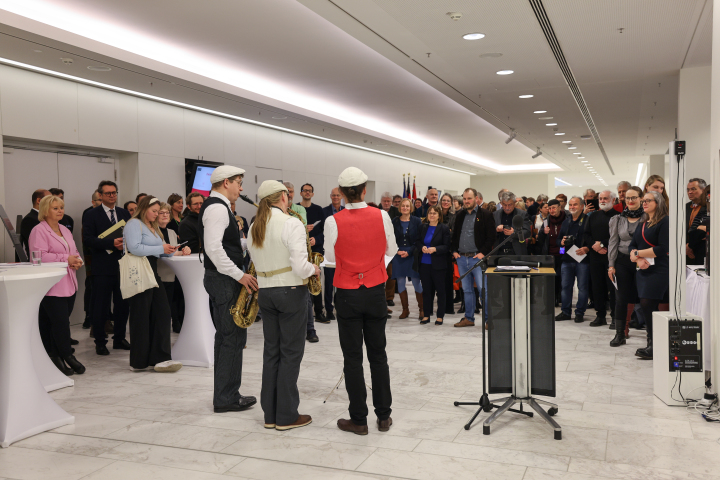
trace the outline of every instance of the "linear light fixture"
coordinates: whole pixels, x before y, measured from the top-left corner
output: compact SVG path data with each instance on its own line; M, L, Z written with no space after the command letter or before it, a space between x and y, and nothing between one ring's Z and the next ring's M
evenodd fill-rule
M643 163L639 163L638 165L638 169L636 179L635 185L640 185L640 181L643 169L644 164Z
M394 154L328 138L266 123L210 109L144 93L115 86L31 65L0 57L0 63L68 80L146 99L212 115L255 125L275 130L289 133L326 142L375 153L386 156L470 175L476 175L475 173L452 168L412 158Z
M571 184L557 177L554 177L555 181L556 181L563 184L567 186L572 186Z

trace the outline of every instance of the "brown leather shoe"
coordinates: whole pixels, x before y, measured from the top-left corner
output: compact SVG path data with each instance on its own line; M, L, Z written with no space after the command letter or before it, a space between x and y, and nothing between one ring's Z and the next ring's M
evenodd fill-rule
M275 427L276 430L283 431L301 427L308 425L313 422L311 416L307 415L299 415L298 419L290 425L283 425L285 426L277 425Z
M345 419L338 419L337 424L338 428L344 431L354 433L358 435L368 435L368 429L367 425L358 425L354 424L351 420Z
M380 432L387 432L392 424L392 419L390 416L387 420L382 420L378 419L377 421L378 429Z
M474 323L470 321L465 317L461 320L461 321L455 324L454 323L454 327L471 327L475 325Z

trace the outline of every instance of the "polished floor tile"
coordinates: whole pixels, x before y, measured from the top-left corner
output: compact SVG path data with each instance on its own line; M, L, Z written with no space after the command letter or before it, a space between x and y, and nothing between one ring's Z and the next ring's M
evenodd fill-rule
M555 418L563 429L563 441L553 441L553 430L537 415L531 418L508 412L493 423L490 436L482 433L482 421L489 415L482 412L469 431L462 428L478 407L453 405L455 401L477 401L482 393L482 329L452 327L462 316L448 315L443 326L419 325L416 306L411 300L411 317L398 320L399 306L387 324L388 353L393 399L393 425L388 433L377 432L371 393L368 389L369 436L358 436L338 430L337 418L347 418L348 398L344 383L335 388L342 372L343 359L335 323L315 325L321 342L307 345L299 377L300 412L314 417L311 426L284 432L264 429L261 405L242 412L214 414L212 405L213 369L186 366L174 375L128 371L128 352L111 350L109 357L95 356L92 340L79 326L72 326L73 337L80 340L76 354L88 369L86 374L74 376L76 386L51 392L51 396L76 418L76 423L25 439L0 452L0 480L123 480L234 479L273 480L285 478L304 480L490 479L495 480L720 480L720 425L705 422L696 412L664 405L652 393L652 363L637 360L633 351L645 342L645 333L633 330L627 346L610 348L613 331L572 322L556 322L556 365L557 397L544 399L560 406ZM260 396L262 365L262 324L248 329L248 347L245 351L241 394ZM365 379L371 385L369 365L364 361Z

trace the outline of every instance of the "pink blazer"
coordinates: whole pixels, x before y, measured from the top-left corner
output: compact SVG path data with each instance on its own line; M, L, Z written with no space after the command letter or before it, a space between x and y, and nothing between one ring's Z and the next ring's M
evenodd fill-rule
M62 225L58 226L68 247L62 242L46 221L42 221L32 229L28 243L30 252L35 251L41 251L42 263L61 262L67 262L69 256L80 256L71 232ZM78 285L76 272L68 267L66 275L48 291L47 296L64 297L69 297L76 293L78 289Z

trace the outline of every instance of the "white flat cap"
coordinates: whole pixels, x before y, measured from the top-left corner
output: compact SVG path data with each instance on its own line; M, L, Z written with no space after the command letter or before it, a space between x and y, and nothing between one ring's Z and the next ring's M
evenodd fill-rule
M288 192L288 189L282 183L275 180L265 180L260 186L258 190L258 196L260 200L268 196L278 192L283 191Z
M339 186L344 187L350 187L360 185L367 182L368 178L366 174L358 168L354 167L349 167L343 171L338 178Z
M223 165L216 168L211 175L210 179L211 185L237 175L241 175L245 174L245 170L241 168L229 165Z

